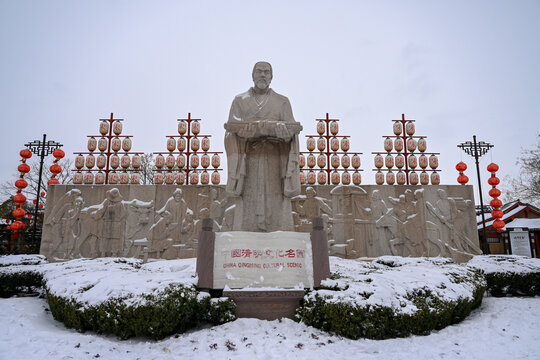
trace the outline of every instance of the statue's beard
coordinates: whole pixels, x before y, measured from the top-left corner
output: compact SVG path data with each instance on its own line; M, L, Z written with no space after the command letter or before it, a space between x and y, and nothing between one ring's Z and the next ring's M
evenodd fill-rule
M264 79L258 79L255 83L256 87L261 90L265 90L269 86L269 82Z

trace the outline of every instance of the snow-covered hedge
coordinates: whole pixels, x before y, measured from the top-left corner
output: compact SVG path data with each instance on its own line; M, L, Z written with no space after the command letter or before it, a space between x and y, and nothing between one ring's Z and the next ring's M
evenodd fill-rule
M98 333L111 333L123 339L138 336L160 339L168 335L185 331L202 322L218 324L234 320L235 303L228 299L211 299L209 293L201 293L196 290L195 263L194 259L161 261L144 264L139 260L116 258L101 258L96 260L83 259L53 264L49 264L43 275L46 293L51 312L56 320L80 331L92 330Z
M42 276L39 265L46 263L45 257L41 255L7 255L5 256L0 256L0 297L5 298L20 294L33 294L40 290L42 283Z
M487 281L489 293L493 296L505 296L509 295L526 296L535 296L540 295L540 259L536 258L529 258L521 256L509 255L480 255L475 257L468 262L468 266L474 269L480 270L484 275Z
M297 311L297 319L319 329L354 339L362 337L376 339L407 336L411 334L426 334L435 329L440 329L464 319L472 310L480 305L486 288L486 282L480 273L461 265L453 264L451 260L440 258L404 258L387 256L370 261L331 258L332 278L324 281L320 289L309 293L304 298L303 304Z

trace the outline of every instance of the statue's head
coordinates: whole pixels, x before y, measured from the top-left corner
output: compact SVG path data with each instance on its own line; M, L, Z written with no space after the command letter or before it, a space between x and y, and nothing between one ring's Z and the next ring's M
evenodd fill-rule
M273 77L272 67L269 62L260 61L255 64L253 69L252 76L254 83L255 87L261 90L266 90L269 86Z
M181 201L182 197L182 190L178 188L173 192L173 197L177 202L180 201Z
M308 198L312 198L316 196L316 192L314 188L310 186L306 190L306 194Z

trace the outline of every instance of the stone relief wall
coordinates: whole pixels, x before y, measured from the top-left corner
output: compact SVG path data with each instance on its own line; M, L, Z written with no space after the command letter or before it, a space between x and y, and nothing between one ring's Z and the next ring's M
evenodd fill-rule
M229 231L233 227L235 199L226 195L224 186L177 186L127 185L54 185L49 191L40 253L51 259L69 259L81 257L120 256L172 259L196 256L197 240L203 218L211 217L214 221L214 231ZM472 186L334 186L302 186L302 193L291 200L295 231L311 232L311 218L319 216L324 219L329 235L331 254L349 258L370 257L385 255L416 256L439 256L450 257L459 262L468 260L472 254L479 254Z

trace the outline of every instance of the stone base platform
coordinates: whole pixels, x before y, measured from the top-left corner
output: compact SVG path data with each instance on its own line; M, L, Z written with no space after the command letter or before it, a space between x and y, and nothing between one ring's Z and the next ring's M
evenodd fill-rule
M278 290L231 290L223 291L223 296L228 297L237 304L236 313L237 318L257 318L263 320L274 320L285 317L292 319L296 308L300 307L300 301L304 295L304 290L291 290L282 289Z

